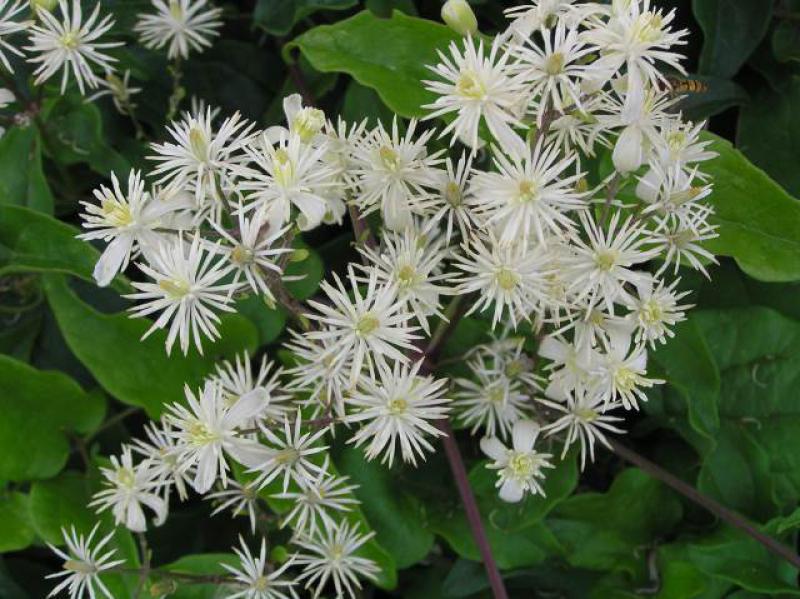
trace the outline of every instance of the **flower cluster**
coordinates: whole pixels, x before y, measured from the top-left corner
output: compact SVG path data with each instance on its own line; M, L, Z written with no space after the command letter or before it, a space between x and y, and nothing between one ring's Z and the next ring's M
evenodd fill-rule
M293 94L284 100L285 123L262 130L237 114L221 118L211 107L194 107L169 125L165 142L150 144L150 173L130 172L125 186L116 175L85 204L83 238L105 243L94 277L103 286L135 264L132 317L153 319L146 336L163 330L167 350L196 351L219 338L222 319L245 296L260 296L268 306L283 305L299 325L282 347L290 362L280 369L265 357L253 372L248 355L224 364L198 388L188 388L139 439L101 470L106 483L92 504L134 532L163 522L175 500L184 501L192 490L247 518L254 534L267 497L290 503L280 525L290 527L293 555L277 568L268 562L265 540L257 557L242 539L239 568L229 568L231 597L288 598L301 583L317 597L331 584L338 595L354 596L363 579L375 579L380 570L361 552L372 536L354 524L355 486L335 471L326 449L334 432L390 468L398 460L414 466L431 452L447 418L476 435L498 478L499 497L513 503L544 492L555 455L535 447L560 448L561 459L577 443L582 467L620 426L625 411L636 410L659 380L647 375L648 351L671 336L687 309L677 276L680 267L702 271L714 258L702 245L715 234L707 197L712 188L700 165L714 156L701 136L702 125L683 121L667 72L683 73L677 48L687 33L671 29L672 17L643 0L581 2L535 2L509 10L509 27L490 40L475 35L474 17L455 1L447 4L444 17L466 36L442 51L423 85L436 96L425 119L368 124L334 121ZM71 9L60 0L63 23L41 8L39 25L30 25L38 77L43 81L69 63L81 89L99 85L92 66L111 73L111 60L99 51L114 44L96 42L112 25L95 12L83 23L77 0ZM294 242L302 232L346 221L352 220L359 259L322 283L318 295L302 306L285 287L287 263L306 257ZM141 17L136 28L144 44L178 59L208 46L219 29L219 11L199 2L152 0L157 13ZM493 335L475 347L459 347L465 368L456 372L435 363L442 342L463 315ZM97 559L74 534L70 539L91 566L66 568L69 577L60 585L77 598L95 582L111 555ZM119 110L133 111L127 77L109 84ZM438 131L430 121L444 116L447 124Z

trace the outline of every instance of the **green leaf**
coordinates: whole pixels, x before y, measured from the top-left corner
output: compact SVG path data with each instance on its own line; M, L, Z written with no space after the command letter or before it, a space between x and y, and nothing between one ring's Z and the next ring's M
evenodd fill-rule
M425 506L412 495L407 493L403 481L393 472L381 465L364 460L362 451L348 446L335 456L335 462L340 472L349 476L352 482L360 486L355 492L356 497L362 502L360 508L377 534L375 540L393 556L398 568L406 568L423 559L429 553L434 541L434 535L426 529L425 523L426 519Z
M765 281L791 281L800 279L800 203L790 196L764 172L752 164L728 142L709 133L706 138L713 140L712 149L720 154L717 158L704 163L703 170L714 178L714 190L709 199L716 212L715 221L719 226L719 238L707 242L708 249L718 255L732 256L746 273L755 278Z
M74 237L80 232L68 224L25 207L0 205L0 275L18 272L58 272L71 274L91 282L94 267L101 254L89 244ZM113 285L120 291L131 290L128 284L119 276Z
M101 422L104 411L104 403L99 395L86 393L70 378L60 373L40 371L9 357L0 356L0 412L4 415L0 422L0 479L13 480L25 480L53 476L62 469L66 462L69 452L68 433L73 432L88 433Z
M800 79L792 78L787 88L779 93L765 87L755 95L752 102L740 111L737 133L737 146L753 163L763 169L794 196L800 195L800 170L797 164L797 158L800 154L800 121L797 117L796 109L800 101Z
M27 547L33 542L35 535L30 516L28 495L16 492L0 492L0 553L20 550Z
M274 35L281 36L288 34L295 24L317 11L322 10L345 10L357 5L357 0L258 0L253 13L254 22L268 32Z
M725 0L693 0L693 12L704 33L704 42L700 59L699 71L703 74L711 74L724 78L729 78L736 74L765 36L772 14L772 5L761 0L739 0L732 2Z
M240 567L238 558L232 554L198 554L185 556L167 565L163 566L160 570L178 573L204 575L227 575L230 573L220 564L224 564L235 567ZM220 585L214 584L180 584L176 592L168 596L173 599L215 599L219 597ZM251 551L256 555L259 548L255 545L251 547Z
M383 103L375 91L360 84L356 81L350 81L345 94L341 114L342 118L351 122L359 122L366 118L370 127L374 127L380 122L386 126L391 124L393 116L391 112Z
M220 328L221 339L214 343L204 343L204 356L199 356L194 348L186 357L178 351L167 357L164 342L167 334L163 331L156 331L144 340L140 338L149 329L151 321L144 319L132 319L125 313L103 314L81 301L69 287L65 278L59 275L46 275L44 282L48 300L68 346L93 375L104 389L124 403L143 407L151 417L158 417L162 411L164 404L182 400L184 384L195 387L200 385L204 377L212 371L217 360L231 357L245 350L253 352L257 342L257 332L254 325L240 315L224 315Z
M797 570L781 559L776 557L758 542L736 530L725 527L696 544L689 545L688 554L691 562L707 576L722 579L738 585L749 591L786 596L800 596L800 589L797 585ZM775 534L769 525L766 529L767 534Z
M287 315L284 309L279 306L275 308L269 308L265 302L263 297L255 295L251 295L236 302L236 311L249 320L255 325L259 335L258 345L261 346L268 344L276 340L285 327L287 320Z
M376 90L385 104L400 116L416 117L424 115L422 106L433 101L435 96L423 88L422 80L431 78L431 73L425 66L438 63L437 50L445 50L449 42L460 39L457 34L445 26L432 21L408 16L396 10L390 19L380 19L367 10L333 25L319 26L306 32L287 45L287 49L297 47L317 70L325 72L346 72L360 83Z
M302 301L311 297L315 294L325 273L324 265L320 255L300 238L295 238L292 246L296 249L304 249L308 251L308 255L302 262L290 262L285 269L285 275L292 277L303 277L299 280L286 282L286 288L295 298Z
M783 20L777 26L773 32L772 39L772 49L775 56L780 62L800 61L800 24L793 20Z
M682 507L676 496L663 485L642 471L629 467L616 477L607 493L584 493L573 496L558 505L546 522L557 538L565 547L565 557L570 564L576 567L601 570L618 570L634 574L645 569L646 556L644 552L636 552L638 547L652 543L658 537L671 531L672 527L681 519Z
M0 205L15 206L24 206L42 213L53 214L54 200L42 169L41 143L36 129L33 125L25 127L14 127L5 132L0 139Z
M97 173L105 177L113 170L124 179L131 167L130 162L107 143L104 135L101 114L95 103L86 102L82 96L75 94L57 95L55 100L49 100L43 111L46 129L44 131L46 146L51 158L64 165L86 163Z
M496 487L497 473L486 468L486 461L476 464L470 472L470 480L494 555L500 568L509 569L533 565L554 554L561 554L562 548L552 534L542 523L543 518L570 495L577 482L576 456L572 452L563 460L557 462L555 468L547 471L544 486L545 496L529 496L516 505L501 501ZM462 557L472 560L480 560L480 554L474 541L467 519L461 506L435 506L434 514L429 519L432 530L445 538L450 546Z
M655 351L652 356L663 372L662 378L668 381L670 385L679 391L687 405L688 421L694 430L713 444L720 425L717 404L720 388L720 375L704 336L692 318L674 327L675 337Z
M38 536L46 542L59 546L64 543L61 528L73 526L80 533L88 534L96 522L96 516L87 508L93 489L90 481L84 474L73 471L65 471L55 478L33 483L30 492L30 511L33 525Z
M718 403L721 431L714 451L706 455L699 480L701 490L707 491L727 505L764 521L786 506L794 506L800 498L800 447L796 433L800 420L800 398L796 392L800 383L800 324L768 308L753 307L739 309L698 311L693 315L705 337L720 371L721 385Z

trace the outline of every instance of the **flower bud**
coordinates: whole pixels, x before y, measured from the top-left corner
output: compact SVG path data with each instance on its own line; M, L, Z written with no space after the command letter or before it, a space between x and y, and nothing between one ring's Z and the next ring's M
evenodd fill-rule
M624 174L638 169L642 164L644 160L644 140L641 130L635 126L628 126L623 131L619 137L614 148L612 156L614 165L617 171Z
M443 6L441 12L441 16L444 22L453 30L462 35L470 35L476 33L478 29L477 20L473 11L467 0L447 0Z
M39 9L43 9L51 13L57 5L59 0L30 0L30 4L31 8L34 13Z

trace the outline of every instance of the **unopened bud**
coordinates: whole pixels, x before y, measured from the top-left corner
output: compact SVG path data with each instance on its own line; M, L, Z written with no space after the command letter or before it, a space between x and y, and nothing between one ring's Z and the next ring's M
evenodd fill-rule
M453 30L462 35L471 35L477 32L478 28L477 20L471 7L466 0L447 0L443 6L441 12L441 16L444 22Z
M151 585L149 589L149 594L154 597L168 596L176 592L178 588L178 585L176 581L172 579L162 579Z
M289 259L290 262L294 263L301 262L305 260L309 257L310 253L307 249L299 248L301 249L296 249L291 252Z
M59 0L30 0L30 4L31 8L34 13L39 9L43 9L51 13L57 5Z
M285 546L279 545L273 548L270 553L270 561L277 563L282 563L286 562L289 557L289 553Z

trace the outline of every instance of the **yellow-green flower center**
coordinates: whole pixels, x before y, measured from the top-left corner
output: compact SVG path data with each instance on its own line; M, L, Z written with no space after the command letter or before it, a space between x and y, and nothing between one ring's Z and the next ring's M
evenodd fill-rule
M163 279L158 282L159 287L172 299L176 300L186 296L191 292L191 285L186 281L175 279Z
M545 72L550 76L554 76L562 73L565 65L565 58L563 54L559 52L555 52L548 57L545 61L544 68Z
M653 43L657 42L662 38L663 32L663 20L660 14L654 13L648 11L640 15L634 28L634 39L641 43Z
M404 287L408 287L414 284L416 277L416 271L414 267L409 264L405 264L399 268L397 274L397 278L400 285Z
M367 336L374 332L380 325L379 319L373 314L368 312L359 319L356 325L356 330L357 334L363 337Z
M116 477L119 484L120 485L129 489L134 487L135 481L135 475L132 469L123 467L119 467L116 472Z
M395 398L388 401L388 406L389 412L393 415L399 415L405 413L407 409L408 405L405 399L401 398Z
M445 187L444 196L449 205L455 208L461 206L463 202L463 195L460 188L457 183L450 181Z
M384 167L388 170L393 172L399 170L401 163L400 158L397 152L393 148L386 146L382 146L379 150L380 159Z
M244 266L252 264L254 261L254 252L248 247L242 245L238 245L231 251L231 260L236 264L240 266Z
M511 472L513 477L520 480L524 480L529 478L536 472L536 461L532 453L528 452L512 452L508 462L508 468Z
M628 367L620 366L614 374L614 382L616 387L621 391L628 392L634 389L639 379L639 375Z
M596 411L589 408L579 408L574 411L575 416L576 416L581 420L588 423L592 422L598 418L598 414Z
M70 560L65 561L63 566L64 570L84 574L92 574L96 572L96 568L89 564L85 562L78 560L68 559Z
M595 254L595 262L598 268L604 271L610 271L616 264L618 258L618 254L615 250L598 250Z
M304 108L296 114L291 124L292 131L297 133L302 141L306 143L310 141L317 135L324 125L325 119L324 114L321 110L313 108Z
M518 200L523 203L533 201L538 199L538 188L535 182L530 180L523 180L519 182L518 189Z
M176 21L180 21L184 20L184 12L179 1L177 0L170 0L169 5L169 10L170 14Z
M508 292L512 291L517 285L519 281L519 278L517 274L507 268L501 268L496 274L495 276L498 286L505 291Z
M664 311L660 303L652 298L645 302L644 302L640 309L640 317L643 323L653 326L663 321Z
M121 228L125 227L133 223L134 220L129 205L110 199L104 199L101 204L101 209L104 218L108 224L114 227Z
M483 98L486 92L486 88L476 72L469 70L462 73L459 77L456 83L456 90L458 94L464 97L477 100Z
M193 155L198 161L205 162L208 158L208 140L204 132L200 128L195 126L190 129L189 136L190 147Z
M191 444L197 446L203 446L214 442L219 439L219 435L214 432L204 423L198 420L196 420L190 424L187 430Z
M81 42L79 31L75 30L65 32L61 37L60 40L64 48L71 50L76 50L80 46Z

